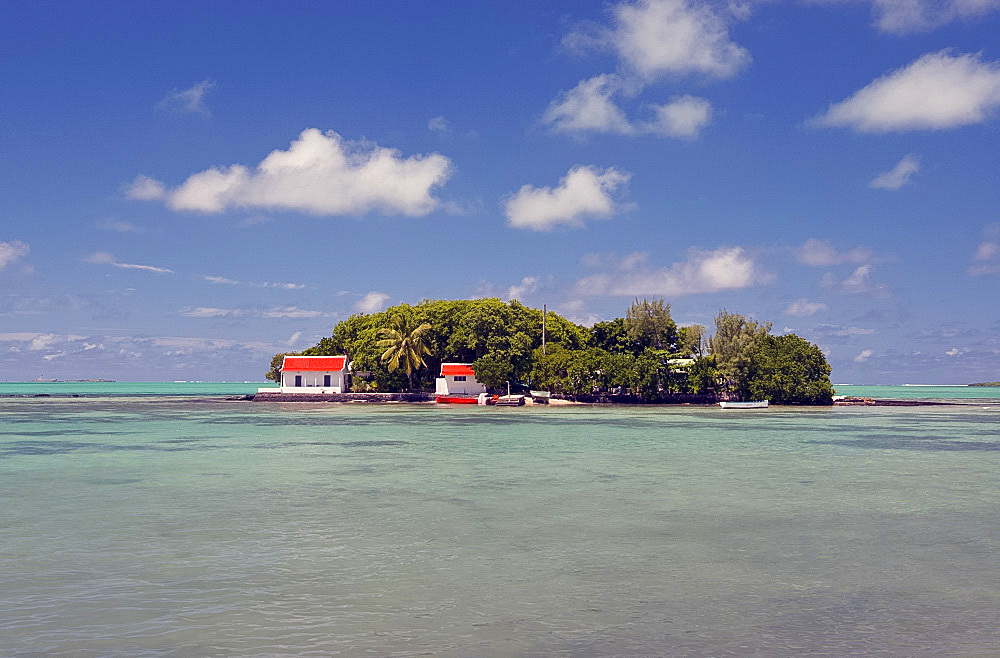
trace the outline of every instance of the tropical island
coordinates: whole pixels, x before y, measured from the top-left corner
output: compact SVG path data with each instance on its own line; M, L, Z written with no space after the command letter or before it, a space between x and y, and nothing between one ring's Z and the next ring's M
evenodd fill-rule
M279 382L282 362L286 355L324 356L347 355L352 370L351 389L354 393L432 390L441 362L470 362L478 380L494 391L504 391L510 382L584 401L635 403L712 402L719 400L769 400L774 404L830 405L833 397L829 363L817 346L794 334L771 335L772 324L722 310L716 315L713 335L702 325L677 326L664 299L635 300L621 317L584 327L554 313L494 298L469 300L425 300L415 305L401 304L373 314L356 314L336 324L331 335L303 351L274 354L266 379Z
M992 382L987 382L971 383L967 386L974 387L1000 387L1000 381L994 381Z

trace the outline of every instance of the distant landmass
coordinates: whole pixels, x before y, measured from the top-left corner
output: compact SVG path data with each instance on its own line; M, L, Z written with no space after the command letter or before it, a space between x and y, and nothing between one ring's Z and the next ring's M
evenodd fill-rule
M39 377L39 378L32 381L36 383L113 383L117 380L99 379L85 379L69 380L47 379Z
M1000 387L1000 381L996 381L992 382L988 382L972 383L968 386L985 387Z

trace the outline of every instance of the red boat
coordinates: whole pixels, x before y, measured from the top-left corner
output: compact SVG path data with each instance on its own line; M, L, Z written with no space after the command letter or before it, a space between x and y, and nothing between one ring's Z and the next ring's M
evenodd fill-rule
M478 396L450 395L437 395L435 398L435 402L441 404L478 404Z

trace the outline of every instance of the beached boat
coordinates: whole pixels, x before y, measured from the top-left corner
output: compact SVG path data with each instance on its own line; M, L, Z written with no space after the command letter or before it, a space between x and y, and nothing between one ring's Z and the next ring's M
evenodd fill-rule
M530 394L536 403L547 404L551 397L551 391L529 390Z
M719 402L720 407L724 409L754 409L767 408L769 404L769 400L764 400L762 401L725 401Z
M525 406L525 395L511 395L509 394L498 397L495 404L498 406Z
M435 395L435 402L439 404L472 404L474 405L479 403L479 395Z

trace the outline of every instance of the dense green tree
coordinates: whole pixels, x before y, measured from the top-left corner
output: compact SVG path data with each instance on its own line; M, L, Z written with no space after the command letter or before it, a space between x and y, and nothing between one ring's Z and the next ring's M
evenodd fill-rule
M777 404L832 404L833 388L829 378L831 370L826 358L817 346L793 334L778 336L766 336L756 342L738 366L736 393L741 399L750 400L768 399Z
M389 327L380 327L377 334L382 338L377 342L378 347L384 350L380 357L380 361L387 366L389 373L401 368L407 375L409 389L413 389L413 372L425 366L424 356L431 353L425 342L424 334L432 327L429 323L416 324L411 313L399 312L393 316Z
M670 307L662 298L650 301L644 298L641 302L637 299L631 304L626 313L625 326L629 340L640 348L650 348L660 350L672 350L677 342L677 327L671 316Z
M597 322L591 327L590 334L591 344L610 353L637 353L637 343L630 340L624 318L617 318L611 321Z
M678 355L682 357L699 357L703 355L703 340L706 335L706 330L705 326L698 324L686 326L678 328L677 349Z
M731 313L722 308L715 319L716 332L710 341L712 354L716 356L718 367L723 370L728 369L745 356L747 349L751 348L756 341L769 334L772 323L759 323L740 314Z

